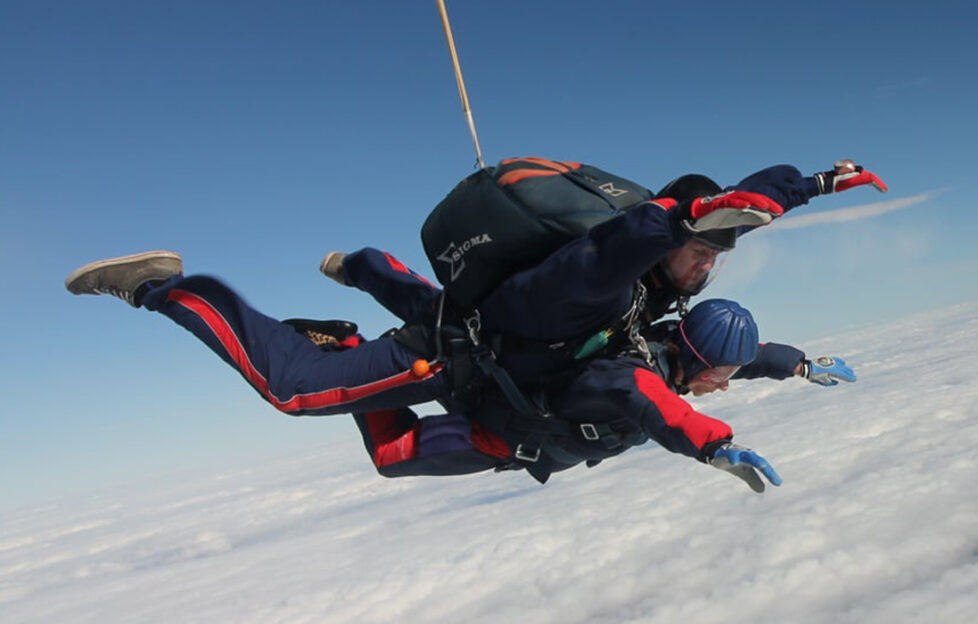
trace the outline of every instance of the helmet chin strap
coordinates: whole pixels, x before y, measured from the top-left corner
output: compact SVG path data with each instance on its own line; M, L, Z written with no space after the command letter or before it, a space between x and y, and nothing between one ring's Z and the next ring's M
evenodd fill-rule
M641 281L652 295L648 299L649 303L656 302L671 297L676 298L676 303L655 310L649 309L644 320L649 323L657 321L662 315L676 312L683 317L688 311L690 297L698 293L699 289L694 292L689 292L677 287L674 280L670 275L663 262L655 264L643 277Z
M676 304L675 309L680 317L685 317L689 311L689 296L683 295L678 298Z

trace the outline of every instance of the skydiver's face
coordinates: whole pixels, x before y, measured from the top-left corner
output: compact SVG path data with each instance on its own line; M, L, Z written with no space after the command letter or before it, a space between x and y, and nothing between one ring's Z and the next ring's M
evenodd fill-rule
M716 265L721 252L711 248L699 242L690 240L681 247L668 252L665 261L666 272L673 281L673 285L683 291L696 292L705 282Z
M718 390L723 392L727 390L729 386L729 380L740 368L740 366L722 366L702 370L695 377L686 384L693 396L702 396Z

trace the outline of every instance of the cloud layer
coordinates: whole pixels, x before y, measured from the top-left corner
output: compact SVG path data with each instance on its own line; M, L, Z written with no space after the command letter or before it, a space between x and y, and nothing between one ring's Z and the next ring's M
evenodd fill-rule
M4 622L322 622L609 623L874 623L967 621L978 606L978 506L970 493L978 476L978 381L973 370L978 342L978 304L956 307L808 345L810 354L845 354L861 378L856 384L824 389L801 380L738 382L730 392L700 401L697 408L731 422L739 442L761 451L781 472L786 484L758 496L733 477L650 444L591 469L573 468L542 487L521 473L385 480L374 474L351 426L345 439L328 441L321 452L215 475L197 475L183 484L102 498L85 504L23 509L0 520L0 609Z
M771 227L777 230L795 229L820 225L853 221L880 216L892 212L925 203L934 196L937 192L927 192L912 196L824 212L794 216L788 216L775 222Z

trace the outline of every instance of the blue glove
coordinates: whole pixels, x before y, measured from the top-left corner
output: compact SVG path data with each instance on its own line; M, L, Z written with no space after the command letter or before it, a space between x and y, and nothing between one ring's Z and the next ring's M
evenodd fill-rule
M719 447L707 461L711 466L730 473L743 480L756 492L760 493L765 490L765 485L756 472L758 470L775 486L780 486L783 482L781 478L771 465L761 456L750 449L731 443L726 443Z
M855 382L857 378L855 374L842 358L823 356L813 360L803 360L803 377L814 383L824 386L833 386L838 385L838 380L849 382Z

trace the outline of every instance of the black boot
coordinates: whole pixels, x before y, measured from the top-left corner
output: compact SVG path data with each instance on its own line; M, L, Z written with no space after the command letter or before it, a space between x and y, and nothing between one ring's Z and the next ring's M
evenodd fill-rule
M355 323L342 320L317 320L295 318L282 321L293 327L299 333L305 336L318 346L323 347L334 347L356 334L359 329Z

